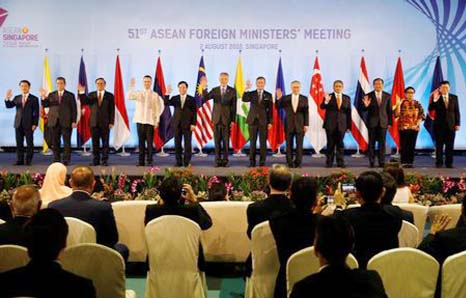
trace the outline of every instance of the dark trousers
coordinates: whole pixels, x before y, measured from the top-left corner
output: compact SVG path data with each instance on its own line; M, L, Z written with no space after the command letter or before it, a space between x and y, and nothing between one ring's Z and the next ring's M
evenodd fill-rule
M256 156L256 148L257 138L259 134L259 138L260 164L264 164L266 159L267 139L267 125L259 125L257 118L253 124L249 124L248 126L250 141L250 150L249 155L250 163L255 164Z
M345 132L337 129L331 130L326 130L327 143L326 160L326 164L331 166L333 164L335 156L335 150L336 154L337 165L344 165L344 140Z
M109 153L109 135L110 131L108 127L109 126L105 127L95 126L97 127L92 127L91 131L94 161L96 164L100 163L101 152L100 147L100 141L102 141L102 162L106 162L108 161Z
M371 165L374 164L375 160L375 144L377 141L378 145L378 157L379 165L384 165L385 163L385 151L386 137L387 129L385 128L378 127L374 128L370 128L369 131L369 160Z
M139 163L144 165L144 161L146 153L146 143L147 145L147 161L148 163L152 163L153 159L153 148L154 130L154 126L149 124L143 124L137 123L138 142L139 154Z
M191 160L192 152L192 147L191 143L192 137L192 132L189 128L185 129L180 127L176 127L174 133L174 138L176 158L176 164L181 165L188 166ZM184 139L184 159L183 161L182 148L182 139Z
M229 138L229 132L230 134L229 126L226 126L220 123L214 125L214 135L216 163L218 164L223 163L227 163L228 161ZM223 154L223 159L222 156L222 152Z
M400 141L400 155L401 163L404 164L413 164L414 160L415 152L415 147L418 134L418 131L410 129L405 129L407 130L401 130L399 131Z
M30 163L32 160L34 148L33 139L33 132L31 128L27 129L27 128L20 127L15 129L16 142L17 148L17 162L20 163L24 163L24 158L25 152L26 152L26 163ZM26 139L27 150L25 151L24 145L24 139Z
M446 127L434 127L436 147L436 165L443 165L443 157L445 153L445 163L447 166L453 164L453 158L454 142L456 134L456 130L451 130Z
M61 139L63 139L64 150L63 155L63 162L70 163L71 153L71 137L72 127L63 127L58 121L55 127L51 127L52 139L52 146L54 158L55 163L61 161L60 149L61 145Z
M292 167L295 166L300 166L302 161L303 149L304 131L299 132L295 129L292 131L288 131L286 134L286 159L288 166ZM296 142L296 152L294 162L293 159L293 144L295 140Z

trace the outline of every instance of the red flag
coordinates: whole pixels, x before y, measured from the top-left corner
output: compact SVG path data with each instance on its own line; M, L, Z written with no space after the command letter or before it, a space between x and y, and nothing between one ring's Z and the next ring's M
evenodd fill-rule
M77 145L80 149L91 137L90 126L90 107L87 105L81 105L80 96L78 91L77 110L78 110L77 127ZM86 95L88 94L88 86L87 81L86 70L84 61L83 56L81 56L79 72L79 85L84 86Z
M396 69L394 77L391 98L392 106L393 110L396 106L397 102L404 98L404 78L402 68L401 57L399 57L397 62ZM398 149L400 147L400 143L398 127L398 122L395 118L393 112L392 117L393 123L389 131Z
M306 134L310 139L312 145L316 153L318 153L323 149L326 144L326 133L323 127L323 123L325 116L325 110L320 107L320 106L324 99L325 94L324 87L322 81L322 76L320 71L320 67L318 57L316 57L313 69L313 75L312 75L309 93L312 99L313 100L309 100L309 128Z
M123 146L125 142L129 139L130 135L129 122L125 102L123 83L121 72L120 64L119 55L117 55L116 62L115 76L114 91L115 109L114 134L114 148L118 150L119 148Z
M275 106L276 96L277 98L276 91L272 107L272 123L273 121L272 127L269 131L268 136L268 140L272 151L276 151L281 145L285 140L285 134L284 125L286 116L284 109L277 109ZM281 88L282 93L285 94L285 87L282 67L281 58L280 58L277 72L276 85L276 90Z
M158 150L168 141L174 136L174 132L172 126L172 117L170 107L162 105L163 109L160 119L158 128L154 130L154 137L153 141L155 145L156 150ZM155 74L154 83L154 90L162 99L166 92L166 89L160 56L159 56L157 60L156 70Z

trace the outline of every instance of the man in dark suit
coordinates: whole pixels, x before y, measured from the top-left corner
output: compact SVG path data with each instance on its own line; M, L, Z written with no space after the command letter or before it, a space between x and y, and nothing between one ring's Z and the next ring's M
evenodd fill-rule
M173 120L176 161L175 167L179 167L183 166L188 167L190 164L192 153L192 132L195 130L197 118L197 106L194 97L187 94L188 86L187 82L183 81L178 82L179 95L171 97L167 94L164 98L164 104L167 106L174 106L174 111ZM184 140L184 159L182 153L182 137ZM167 90L171 91L170 88Z
M286 141L286 157L287 163L290 168L296 167L297 168L301 167L303 151L303 139L309 125L309 113L308 98L300 94L301 83L298 81L293 81L291 84L292 93L283 97L282 90L278 89L277 92L277 99L275 104L278 109L282 108L285 109L286 115L285 125ZM293 142L296 141L296 156L293 162Z
M72 129L76 128L77 112L77 107L74 93L65 90L66 82L65 78L59 76L56 80L56 84L57 90L48 94L42 87L40 93L42 101L42 105L49 108L48 117L48 126L51 130L52 136L52 145L54 157L54 162L61 162L60 148L61 138L63 138L64 147L63 164L68 165L71 158L71 137Z
M349 96L345 94L342 94L343 88L343 82L340 80L336 80L333 84L334 92L325 96L324 100L321 104L321 108L325 110L325 117L323 127L326 131L327 142L326 161L326 167L332 168L335 156L335 148L336 150L337 167L345 168L344 157L344 139L345 133L350 131L352 123L351 112L351 101Z
M0 245L9 244L24 246L26 245L26 236L24 232L24 226L29 221L30 217L37 213L40 209L41 205L40 193L34 186L28 185L24 185L17 188L14 193L10 206L13 217L4 223L0 225Z
M29 93L30 89L30 82L26 80L21 80L19 84L21 91L21 95L17 95L12 99L13 94L11 90L7 91L5 102L6 108L16 108L16 112L14 124L16 140L17 162L16 160L15 165L23 165L25 162L27 166L31 164L34 149L33 134L38 125L39 117L39 105L37 97ZM26 160L24 154L25 153L24 146L24 139L26 139L27 148L26 155Z
M404 220L413 224L414 224L414 217L411 211L401 209L399 206L392 205L393 200L397 191L397 184L395 179L389 173L384 171L380 173L382 177L384 186L384 194L381 199L381 203L384 209L388 212L396 216L401 216L402 220Z
M384 298L388 297L385 292L384 286L381 278L377 272L372 270L368 271L360 269L351 269L346 266L346 259L348 255L352 250L354 243L354 233L350 227L344 219L337 217L322 217L317 226L314 244L315 253L319 260L321 267L318 272L307 277L295 284L291 293L291 298L317 297L316 298L338 297L365 298L369 297L374 298Z
M219 76L220 86L214 88L209 92L207 92L207 81L205 77L200 81L200 85L203 91L203 102L213 99L214 103L213 106L212 119L214 126L214 136L216 160L216 167L228 167L228 154L229 144L230 128L236 120L237 91L232 87L228 86L229 74L223 71Z
M96 297L95 289L91 280L76 275L63 269L59 262L59 257L65 248L68 231L68 226L64 218L58 211L51 209L43 209L33 216L25 228L25 233L27 237L26 243L29 256L31 260L26 266L11 270L0 274L0 297L49 297L92 298Z
M250 140L249 160L250 159L249 167L255 167L256 163L256 144L258 135L259 135L260 151L260 157L259 166L265 166L267 143L267 135L268 131L272 126L272 94L264 90L266 81L264 77L261 76L256 79L256 85L257 89L253 91L245 92L242 97L242 102L249 102L250 106L246 122L247 121ZM250 88L248 85L247 87L248 91Z
M289 257L296 252L304 248L312 246L314 242L314 234L320 215L314 213L313 211L316 206L317 200L318 184L316 179L312 177L299 177L292 182L291 191L291 200L294 204L295 208L284 214L270 219L270 227L274 237L277 248L280 263L280 267L275 286L274 298L287 298L286 283L286 267Z
M460 128L460 115L459 104L457 96L449 93L450 88L450 84L447 80L440 83L440 92L437 93L429 104L428 108L429 112L435 112L435 118L433 123L436 147L436 166L441 168L443 164L444 148L445 146L445 164L447 168L453 168L453 158L454 142L456 133Z
M364 96L363 101L363 110L368 112L367 124L369 131L369 155L370 167L374 167L375 159L375 144L377 141L379 150L378 153L378 160L380 168L385 166L385 149L387 129L391 127L393 119L392 118L392 112L391 95L383 90L384 82L380 77L373 80L374 91L371 92Z
M92 165L96 166L100 164L100 140L102 140L102 166L108 166L109 148L109 138L110 130L113 128L115 115L115 103L113 94L105 90L106 83L105 79L100 77L95 80L97 90L92 92L88 95L85 92L85 86L78 86L79 96L82 105L89 105L90 109L90 124L94 159Z

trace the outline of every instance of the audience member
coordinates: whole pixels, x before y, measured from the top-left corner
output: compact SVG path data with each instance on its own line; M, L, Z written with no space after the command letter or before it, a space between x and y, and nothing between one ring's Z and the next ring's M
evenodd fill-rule
M66 166L59 162L55 162L48 167L45 175L43 184L40 190L39 190L44 207L48 206L49 203L56 200L70 196L72 192L71 188L65 185L67 170Z

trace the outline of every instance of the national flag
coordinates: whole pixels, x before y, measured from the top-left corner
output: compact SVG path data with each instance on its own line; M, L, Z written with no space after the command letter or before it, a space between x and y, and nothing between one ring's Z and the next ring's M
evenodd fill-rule
M368 131L365 120L367 112L362 111L363 107L363 99L366 94L370 92L371 87L369 81L364 57L362 57L360 64L360 71L353 103L352 108L352 123L351 132L354 139L358 145L359 149L363 151L368 150Z
M242 149L249 139L248 127L246 122L249 106L241 100L245 89L241 59L239 56L236 71L235 84L234 86L236 90L237 94L236 113L237 113L236 118L231 131L231 140L233 149L237 152Z
M206 77L204 61L203 56L201 56L198 71L197 82L196 87L195 98L197 106L197 118L196 127L194 131L194 135L197 143L200 150L213 138L213 129L211 104L210 100L204 103L203 102L202 94L203 92L202 88L200 84L201 80Z
M436 60L432 81L430 98L429 99L429 104L433 99L435 95L436 97L439 93L440 82L444 81L442 70L441 63L439 55ZM435 120L435 111L431 111L433 112L429 112L424 123L424 126L430 135L432 139L433 142L435 142L435 137L433 127L433 120Z
M323 123L325 115L325 111L321 109L320 105L324 99L325 94L323 85L322 81L322 77L319 64L318 57L315 58L312 78L311 79L310 89L309 93L312 100L308 100L309 112L309 125L308 130L305 134L310 138L313 148L318 155L322 149L326 144L326 133L323 127Z
M81 105L81 101L77 99L77 122L76 120L77 126L77 145L80 149L91 137L89 121L90 117L90 109L88 105ZM87 81L86 70L84 60L82 55L81 57L79 71L78 84L84 87L86 96L88 93L88 85ZM78 98L79 96L79 90L78 92Z
M285 140L285 133L284 126L286 115L284 109L277 109L275 106L275 102L277 99L276 89L280 89L284 95L286 94L285 90L285 86L283 74L281 57L280 56L278 67L276 81L275 95L273 100L272 111L272 126L268 134L268 140L272 151L276 151L281 145Z
M397 63L393 83L391 98L392 109L395 109L398 102L404 98L404 77L402 67L401 57L399 57ZM392 114L392 125L389 131L398 149L400 146L400 140L398 128L398 120L395 119L394 114Z
M43 133L43 150L42 150L44 153L48 151L49 147L47 141L49 138L47 137L48 133L48 128L46 127L48 119L48 112L49 108L44 108L41 104L40 113L39 128ZM47 54L44 59L43 67L42 84L42 88L46 91L46 95L52 91L52 83L49 64L48 58Z
M171 111L169 106L165 106L162 101L161 104L163 108L160 118L158 128L154 132L154 144L157 151L174 136L174 132L172 124L172 116ZM162 100L165 95L166 89L160 56L158 56L154 80L154 85L153 90L159 95Z
M114 89L115 111L115 118L113 130L114 136L113 145L116 150L120 149L126 142L130 137L130 133L129 122L126 108L125 103L125 98L120 64L119 55L117 55L116 62L115 74Z

